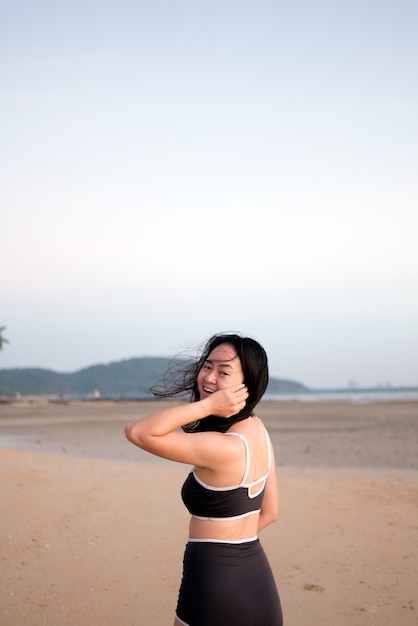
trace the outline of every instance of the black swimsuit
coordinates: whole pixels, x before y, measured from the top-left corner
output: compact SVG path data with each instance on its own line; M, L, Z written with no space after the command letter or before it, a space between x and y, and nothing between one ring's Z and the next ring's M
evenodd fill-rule
M190 539L186 547L183 564L183 574L176 614L178 621L185 626L230 626L235 623L241 626L282 626L282 615L279 597L272 572L258 537L254 536L236 541L227 541L215 539ZM182 488L182 498L191 515L199 520L226 521L260 513L265 487L271 464L270 442L266 431L269 461L267 474L250 483L246 482L250 466L249 444L242 434L230 431L224 434L237 436L244 442L246 451L246 466L243 479L238 485L227 487L214 487L203 483L194 470L189 474Z

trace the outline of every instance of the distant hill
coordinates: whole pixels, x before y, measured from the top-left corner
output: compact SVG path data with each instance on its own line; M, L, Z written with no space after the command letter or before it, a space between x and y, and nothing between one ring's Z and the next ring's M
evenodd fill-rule
M171 362L168 358L155 357L142 357L106 364L96 365L71 373L58 373L48 369L34 368L0 369L0 395L8 396L23 395L45 395L81 397L92 396L97 390L102 397L111 396L124 396L128 398L142 398L149 397L149 388L162 380L165 371ZM267 394L291 393L309 391L301 384L296 382L274 378L270 378Z

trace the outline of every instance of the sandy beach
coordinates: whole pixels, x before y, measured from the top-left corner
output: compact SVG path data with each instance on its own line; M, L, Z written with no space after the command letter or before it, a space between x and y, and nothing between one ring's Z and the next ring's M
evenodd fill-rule
M188 515L181 502L179 489L190 468L151 457L128 443L123 434L124 423L155 410L155 402L128 402L54 403L36 399L0 404L1 517L0 626L76 625L91 626L172 626L181 571L181 562L187 535ZM274 402L261 402L258 412L269 430L275 448L281 506L279 521L260 535L275 575L283 606L285 626L346 626L381 625L415 626L418 617L418 402L375 402L370 404Z

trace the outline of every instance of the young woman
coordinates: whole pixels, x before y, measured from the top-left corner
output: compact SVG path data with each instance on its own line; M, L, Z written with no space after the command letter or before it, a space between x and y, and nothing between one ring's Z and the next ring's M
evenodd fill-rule
M214 335L207 343L200 358L187 369L181 382L158 394L164 398L189 391L192 402L160 411L130 424L125 429L127 438L142 449L164 458L194 466L182 487L182 498L191 515L189 537L184 556L183 573L174 626L282 626L282 615L279 597L270 566L257 536L258 532L278 518L278 497L273 449L267 432L261 421L253 415L253 410L263 395L268 383L268 363L265 351L255 340L235 334Z

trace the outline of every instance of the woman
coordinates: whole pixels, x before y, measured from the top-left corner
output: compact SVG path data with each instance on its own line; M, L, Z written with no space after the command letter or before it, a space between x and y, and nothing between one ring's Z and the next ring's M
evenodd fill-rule
M182 498L191 515L189 537L184 556L183 573L174 626L282 626L282 616L280 602L271 569L257 536L258 532L277 519L278 497L273 449L268 434L260 420L253 415L253 410L263 395L268 383L268 363L265 351L255 340L235 334L214 335L207 343L200 358L188 368L181 382L157 395L167 397L188 391L193 402L160 411L130 424L125 429L127 438L137 446L155 455L195 466L182 487Z

